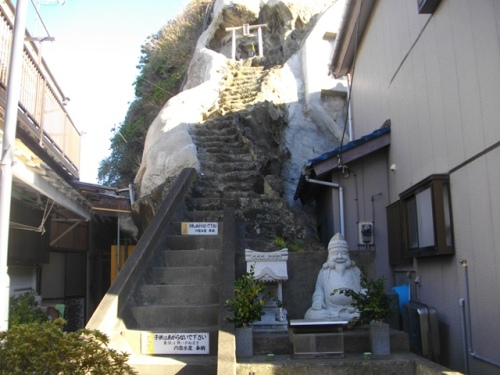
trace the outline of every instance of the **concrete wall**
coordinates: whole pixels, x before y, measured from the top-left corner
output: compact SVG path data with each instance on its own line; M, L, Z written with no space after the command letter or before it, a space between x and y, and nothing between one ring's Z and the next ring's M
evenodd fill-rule
M500 323L500 238L498 231L500 220L499 172L500 108L500 8L499 2L482 0L472 1L442 0L434 15L419 15L415 0L384 0L376 3L362 41L359 46L353 82L352 103L355 131L357 136L369 133L387 118L391 119L391 143L388 163L397 165L397 173L389 173L389 203L396 201L400 193L430 175L436 173L450 173L451 192L456 256L415 260L412 268L421 279L422 284L418 291L419 300L437 308L441 324L443 360L445 365L463 371L465 367L462 343L459 298L464 297L465 283L464 269L458 264L461 259L468 260L472 316L473 348L476 353L495 361L500 361L500 336L491 333ZM470 358L471 374L493 374L500 370L482 361Z

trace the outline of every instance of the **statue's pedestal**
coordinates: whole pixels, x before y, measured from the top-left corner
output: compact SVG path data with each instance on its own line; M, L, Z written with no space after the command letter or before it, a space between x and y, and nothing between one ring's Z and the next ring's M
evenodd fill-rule
M290 339L293 345L293 358L335 358L344 357L344 348L343 327L347 325L349 321L337 321L315 320L297 319L299 320L290 320L290 327L289 331Z
M254 332L288 332L288 327L287 312L285 308L272 307L264 307L263 311L264 313L260 320L253 323Z

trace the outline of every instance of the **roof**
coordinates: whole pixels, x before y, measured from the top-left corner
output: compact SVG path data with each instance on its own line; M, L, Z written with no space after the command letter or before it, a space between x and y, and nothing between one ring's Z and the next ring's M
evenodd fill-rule
M295 200L300 199L303 204L305 204L315 200L320 186L306 182L306 177L309 177L325 181L329 180L331 172L339 167L339 162L338 157L340 153L342 157L342 164L346 164L353 161L360 159L374 152L386 147L390 144L390 120L387 120L382 127L367 135L324 153L318 157L308 160L305 164L298 183L294 197Z

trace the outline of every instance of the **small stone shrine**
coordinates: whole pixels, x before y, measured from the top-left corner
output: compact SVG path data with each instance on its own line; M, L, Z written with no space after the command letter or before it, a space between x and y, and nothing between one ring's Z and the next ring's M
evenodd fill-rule
M282 282L288 279L287 267L288 253L287 248L273 252L259 252L247 249L245 251L245 257L247 264L247 272L249 272L254 265L254 277L255 279L266 283L266 303L263 309L264 314L259 321L253 322L253 328L255 332L287 332L288 328L287 312L283 305Z

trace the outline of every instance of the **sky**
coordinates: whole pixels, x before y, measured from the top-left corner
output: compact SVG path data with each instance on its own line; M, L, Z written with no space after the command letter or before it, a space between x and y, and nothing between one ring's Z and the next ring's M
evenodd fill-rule
M92 183L97 183L97 173L99 162L110 154L110 140L113 126L123 123L130 102L134 100L134 89L133 84L139 72L137 68L140 56L140 48L149 36L159 31L161 27L183 10L188 0L65 0L63 5L58 4L56 0L30 0L27 22L27 27L33 37L43 37L48 36L42 25L36 21L35 5L39 4L39 12L50 36L55 38L55 42L42 42L42 55L66 97L71 98L66 108L76 127L82 133L81 146L80 181Z

